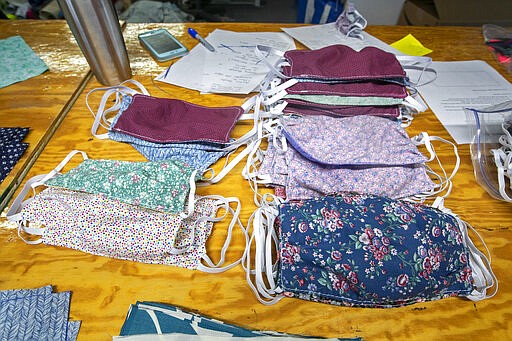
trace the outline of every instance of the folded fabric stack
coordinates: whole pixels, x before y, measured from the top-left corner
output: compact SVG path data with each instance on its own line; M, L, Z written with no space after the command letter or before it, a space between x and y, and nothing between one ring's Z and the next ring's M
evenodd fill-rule
M268 146L248 162L257 169L249 179L256 184L262 183L275 188L275 195L263 194L252 217L253 237L248 249L254 249L254 261L247 256L246 263L248 284L263 304L272 304L287 296L338 305L373 307L392 307L453 296L462 296L476 301L494 296L497 288L488 257L478 250L469 239L467 224L444 207L440 194L449 195L451 180L458 167L458 160L450 176L442 169L438 176L427 166L427 162L436 158L431 140L448 141L423 133L413 138L409 137L400 118L408 104L405 73L394 55L370 47L356 52L345 46L331 46L320 50L287 52L262 86L263 103L269 115L262 124ZM418 148L423 143L431 157L425 157ZM434 199L434 207L422 204L426 198Z
M276 129L270 134L268 146L258 171L258 177L265 180L268 185L285 187L286 199L293 200L345 192L367 193L393 198L405 198L433 191L438 186L430 179L425 163L429 160L418 150L416 141L411 140L402 126L403 113L408 112L406 101L408 97L406 73L395 55L373 47L367 47L358 52L345 45L334 45L317 50L298 50L285 52L283 60L262 89L263 102L271 113L277 117Z
M205 260L209 267L218 269L220 264L214 265L206 254L206 242L212 230L213 223L222 219L215 216L221 207L234 215L233 221L238 220L238 212L229 207L229 203L235 201L216 196L195 196L195 182L198 178L197 171L179 161L141 162L110 160L90 160L83 152L84 161L66 173L58 173L78 151L74 151L50 174L37 176L29 180L7 214L7 219L17 222L21 232L40 236L39 240L27 242L66 247L97 255L149 263L156 263L193 269L210 270L200 262ZM22 201L29 190L41 185L47 187L28 200Z
M0 183L4 180L19 160L27 148L29 144L22 141L29 131L29 128L15 128L0 128Z
M101 136L116 141L129 143L150 161L179 160L202 172L230 151L231 143L230 134L237 120L244 111L242 107L224 107L210 108L175 99L158 98L143 94L123 94L118 107L111 108L107 111L98 113L97 120L101 118L110 111L118 111L111 124L107 122L108 135ZM107 93L104 99L109 97Z
M286 137L287 147L284 151L276 148L271 142L258 173L261 178L267 178L271 184L285 187L286 198L290 200L302 199L344 192L368 193L393 198L405 198L433 190L435 185L429 177L425 166L426 158L417 148L400 125L386 118L361 115L351 117L337 118L322 116L293 116L280 118L282 135Z
M272 79L262 90L262 94L266 97L263 103L272 105L281 99L287 103L282 112L306 115L315 115L321 114L333 116L371 115L395 118L400 117L407 110L404 106L409 98L406 86L408 82L405 71L395 55L373 47L367 47L358 52L345 45L334 45L316 50L295 50L284 52L283 61L275 73L278 79Z
M305 339L313 341L318 339L310 336L304 337L268 331L257 331L244 328L186 310L167 304L152 302L138 302L135 304L131 305L128 314L122 327L119 336L114 336L113 340L130 340L134 341L153 340L177 340L181 341L186 340L194 341L207 340L246 340L249 338L252 340L300 340ZM362 339L358 338L345 339L337 338L329 339L321 338L321 340L351 340L356 341Z
M0 291L0 340L76 340L81 322L79 321L69 321L69 316L70 292L53 293L51 285L35 289L20 289Z

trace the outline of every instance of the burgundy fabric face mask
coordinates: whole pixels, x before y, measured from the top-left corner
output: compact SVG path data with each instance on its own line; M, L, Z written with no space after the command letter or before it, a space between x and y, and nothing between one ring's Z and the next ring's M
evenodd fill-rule
M208 107L196 105L182 100L159 98L143 95L135 94L131 103L111 128L111 130L130 135L148 141L159 143L165 143L195 141L204 141L222 143L229 142L231 132L238 119L243 112L242 107Z
M327 95L352 96L362 97L367 96L401 98L405 98L407 94L405 87L401 85L393 83L373 81L366 81L365 82L339 83L305 82L299 82L286 89L287 94Z
M398 118L400 115L400 110L398 106L338 106L322 104L316 104L312 106L307 102L296 99L287 99L287 104L282 113L305 115L325 115L333 117L340 117L360 115L368 115L392 118Z
M284 56L291 65L282 67L282 73L291 78L301 78L308 79L329 80L352 81L374 79L382 79L405 78L406 74L395 55L384 51L374 47L366 47L358 52L347 46L343 45L332 45L316 50L293 50L285 52Z

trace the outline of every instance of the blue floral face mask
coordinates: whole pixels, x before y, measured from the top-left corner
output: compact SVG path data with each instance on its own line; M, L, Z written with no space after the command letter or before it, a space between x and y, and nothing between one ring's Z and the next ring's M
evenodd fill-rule
M486 290L497 286L487 258L475 247L469 238L466 224L452 214L443 212L437 208L374 196L346 193L335 197L330 196L281 204L277 212L264 208L267 212L258 215L268 218L277 213L275 238L270 232L258 234L274 239L278 249L279 259L273 278L266 279L271 288L264 288L259 280L259 292L265 300L274 300L279 297L294 297L338 305L374 307L392 307L456 296L461 296L477 301L494 295L486 295ZM260 268L269 267L268 258ZM273 228L272 223L267 223L268 229ZM271 245L268 239L263 245Z

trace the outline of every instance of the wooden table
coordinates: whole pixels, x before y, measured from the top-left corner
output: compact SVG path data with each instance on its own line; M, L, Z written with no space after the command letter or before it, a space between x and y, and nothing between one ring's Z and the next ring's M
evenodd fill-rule
M130 304L138 300L157 301L184 307L212 317L250 328L328 337L362 337L366 340L420 340L511 339L512 293L512 277L509 270L512 263L511 242L512 212L510 204L493 199L475 182L468 145L458 147L463 162L454 180L453 191L445 205L475 227L487 244L493 257L493 269L500 282L499 292L494 298L475 303L462 298L453 298L390 309L346 308L287 298L270 307L258 302L245 281L245 274L240 266L222 274L210 274L168 266L150 265L99 257L72 250L42 245L30 246L19 239L13 229L0 229L0 289L27 288L53 284L56 291L72 290L71 319L83 320L79 340L106 340L118 334ZM73 149L85 150L91 158L104 158L143 161L143 157L127 144L95 139L89 133L93 118L85 106L85 94L101 85L92 78L27 175L31 176L48 172ZM486 61L511 80L486 48L479 28L437 27L368 27L367 32L390 44L410 32L434 52L430 55L434 60L443 61L481 59ZM198 43L186 34L186 26L181 24L129 24L125 32L134 78L144 84L153 96L178 98L202 105L217 106L240 105L246 96L200 95L195 91L160 83L153 83L152 79L168 65L155 63L140 46L136 37L140 31L165 26L189 48ZM240 197L242 204L241 219L245 223L255 208L248 184L241 177L240 165L218 184L199 189L199 194L215 194ZM408 131L411 136L423 131L449 139L451 138L430 110L416 117ZM266 24L206 24L191 24L203 37L216 28L238 31L279 31L280 25ZM209 254L218 255L227 223L216 224L208 245ZM228 257L233 259L244 250L240 233L235 235ZM233 134L236 138L250 127L239 124ZM440 157L448 158L449 149L439 148ZM100 96L93 96L92 102L97 105Z
M48 66L50 70L38 76L0 89L0 127L29 127L30 131L24 140L29 146L20 160L4 181L0 185L0 213L33 163L46 144L79 93L89 71L89 67L65 21L0 20L0 39L4 39L18 34Z

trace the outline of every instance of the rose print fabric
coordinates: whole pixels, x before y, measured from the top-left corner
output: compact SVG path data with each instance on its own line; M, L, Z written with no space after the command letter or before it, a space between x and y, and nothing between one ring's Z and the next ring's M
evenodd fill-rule
M117 199L123 202L165 212L178 213L183 211L186 199L190 192L190 180L197 180L196 170L176 160L171 160L159 162L137 162L113 160L98 160L86 159L77 167L64 174L59 175L47 181L47 186L65 188L73 190L105 195L110 198Z
M196 270L202 256L206 254L205 243L211 232L214 223L207 220L215 217L217 209L213 199L205 198L197 198L192 216L184 219L178 214L164 213L124 203L100 194L92 194L65 189L48 187L37 195L21 209L21 220L34 226L41 225L41 242L45 244L70 248L96 255L148 263L154 263L177 266Z
M431 207L369 195L345 193L339 196L325 197L281 204L276 225L280 234L279 250L280 268L278 282L285 295L304 299L348 306L391 307L455 296L469 296L473 289L472 270L469 263L470 256L456 218Z

